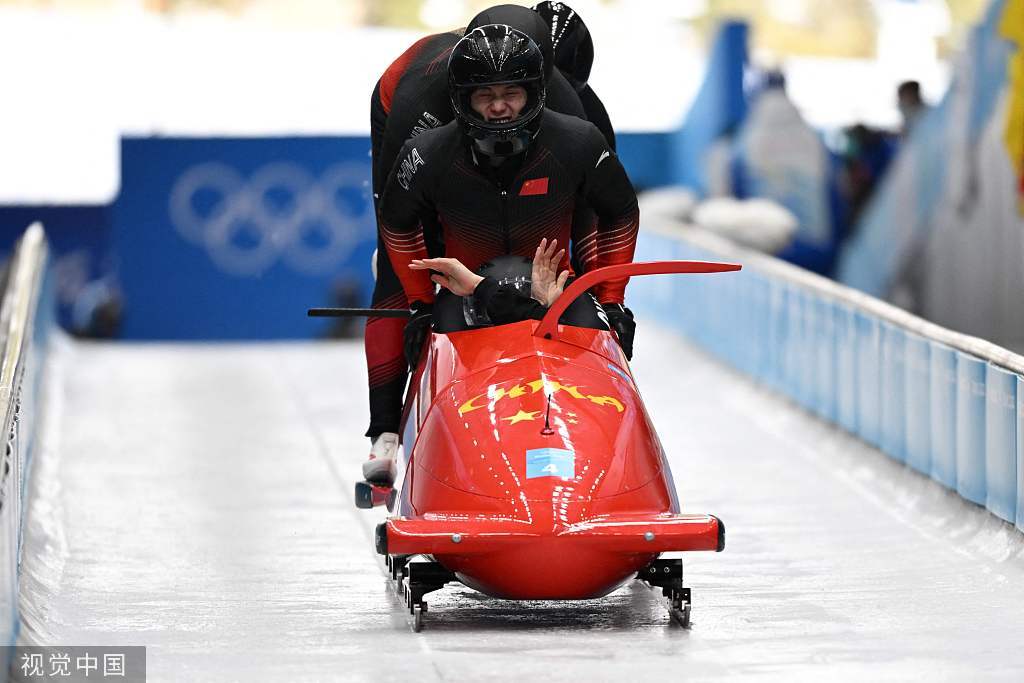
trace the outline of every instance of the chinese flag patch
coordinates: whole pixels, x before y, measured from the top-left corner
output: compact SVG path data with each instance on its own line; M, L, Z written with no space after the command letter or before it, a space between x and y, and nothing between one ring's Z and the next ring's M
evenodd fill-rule
M543 195L547 194L549 177L544 177L542 178L530 179L525 181L522 186L519 194L520 196Z

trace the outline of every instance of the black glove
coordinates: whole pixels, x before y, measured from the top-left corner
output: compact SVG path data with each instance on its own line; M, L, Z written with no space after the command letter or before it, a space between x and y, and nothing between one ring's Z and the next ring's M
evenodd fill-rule
M404 329L403 344L405 358L410 371L415 371L423 346L431 329L433 304L416 301L410 305L411 316Z
M611 329L616 333L619 342L628 360L631 360L633 352L633 344L635 332L635 325L633 313L621 304L611 303L606 303L601 305L607 316Z

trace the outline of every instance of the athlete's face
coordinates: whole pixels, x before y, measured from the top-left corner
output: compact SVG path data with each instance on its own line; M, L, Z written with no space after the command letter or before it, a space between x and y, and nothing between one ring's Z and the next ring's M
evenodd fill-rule
M510 85L501 85L485 86L475 89L470 96L470 104L474 111L487 122L502 123L516 119L527 103L527 92L523 86L512 84Z

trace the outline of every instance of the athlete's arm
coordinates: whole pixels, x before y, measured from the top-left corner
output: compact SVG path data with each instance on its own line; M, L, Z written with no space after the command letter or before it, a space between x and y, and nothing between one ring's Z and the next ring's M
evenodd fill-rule
M588 84L578 95L585 111L587 120L593 123L601 132L612 150L616 150L616 142L614 130L606 109L601 101Z
M531 295L527 296L511 285L501 284L494 278L481 276L471 271L456 258L435 258L410 261L409 269L433 272L430 279L458 296L473 296L476 309L486 311L490 320L499 325L529 319L541 319L549 307L561 296L569 275L569 270L557 271L566 250L557 250L557 240L548 241L544 238L536 249L531 272Z
M598 220L596 239L597 253L594 267L600 267L632 262L638 233L639 209L635 192L617 155L609 146L597 128L591 125L588 129L585 143L579 153L578 160L584 167L583 196L597 214ZM600 303L623 303L627 278L603 281L595 287L595 292Z
M428 255L425 244L421 218L436 214L429 190L430 161L422 155L413 140L409 140L402 149L389 175L380 204L378 222L382 238L395 272L398 276L410 305L414 302L434 303L434 287L427 271L409 269L409 264L416 259L426 259Z

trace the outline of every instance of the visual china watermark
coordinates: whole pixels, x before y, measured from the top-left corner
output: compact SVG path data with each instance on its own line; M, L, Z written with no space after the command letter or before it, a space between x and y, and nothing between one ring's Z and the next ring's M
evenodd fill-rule
M28 646L8 647L10 666L10 681L29 683L45 681L79 682L84 681L120 681L126 683L144 683L146 679L146 648L141 646L50 646L46 647Z

